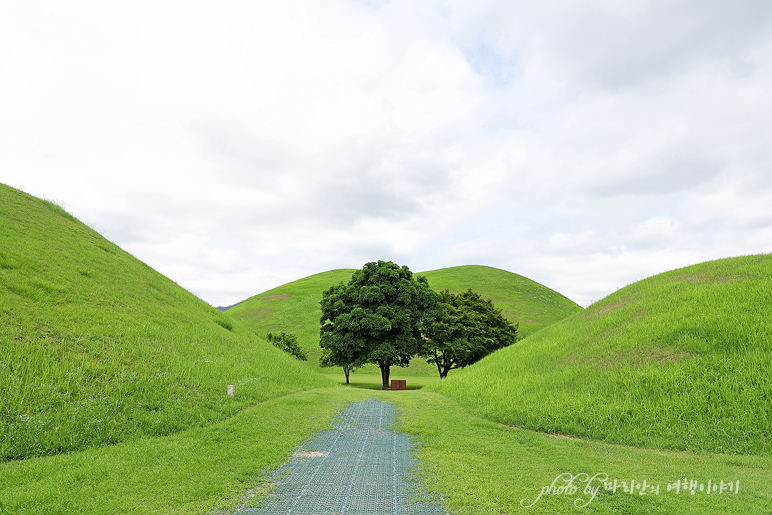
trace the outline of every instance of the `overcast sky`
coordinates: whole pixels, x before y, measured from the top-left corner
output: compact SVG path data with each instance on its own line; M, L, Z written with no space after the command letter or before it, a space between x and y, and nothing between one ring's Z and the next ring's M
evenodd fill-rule
M667 270L717 258L772 251L772 1L723 0L367 1L201 1L135 0L131 2L0 0L0 182L57 202L88 225L212 305L229 305L283 283L333 268L361 268L366 261L390 260L418 271L465 264L483 264L515 272L549 286L585 306L630 283Z

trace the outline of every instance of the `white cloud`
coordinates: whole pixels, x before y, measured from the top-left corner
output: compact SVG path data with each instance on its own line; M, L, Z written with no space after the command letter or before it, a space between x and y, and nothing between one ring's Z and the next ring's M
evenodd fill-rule
M536 279L585 305L632 281L674 267L719 257L771 250L772 163L772 93L772 9L767 2L561 1L326 2L322 4L300 0L206 4L164 0L123 5L29 0L0 6L0 112L0 181L61 203L103 234L213 304L228 305L273 286L330 268L357 267L372 259L392 259L417 271L470 263L494 265Z

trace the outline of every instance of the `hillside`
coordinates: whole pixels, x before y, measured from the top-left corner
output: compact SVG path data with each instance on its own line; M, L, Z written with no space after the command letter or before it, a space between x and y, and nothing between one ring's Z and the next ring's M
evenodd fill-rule
M772 454L772 256L767 254L718 260L671 271L638 282L620 290L579 313L490 356L470 368L426 387L455 399L479 415L501 423L537 430L640 446L680 449L701 452Z
M516 274L485 266L460 266L414 274L426 276L433 290L449 289L458 292L471 288L480 293L483 297L492 299L508 319L520 323L521 332L527 335L582 309L578 305L552 290ZM320 300L323 291L334 285L349 281L355 269L340 269L317 274L286 284L250 298L227 310L227 314L238 320L262 337L272 331L286 331L296 333L300 344L309 355L309 364L316 368L320 354L319 337ZM436 375L436 368L417 357L407 369L394 368L394 374ZM359 370L379 374L376 367Z
M0 392L0 459L13 459L64 452L151 435L162 435L223 419L245 407L277 395L332 383L263 341L237 323L88 228L58 206L0 184ZM236 385L235 399L225 396L227 384Z
M470 288L493 301L496 306L501 309L505 317L514 322L518 322L520 335L528 336L581 310L580 306L559 293L541 284L514 273L486 266L472 265L465 265L418 273L428 278L431 288L437 291L447 289L457 294Z
M348 282L355 270L351 269L338 269L312 275L286 284L249 298L228 309L226 313L263 338L268 332L281 331L291 332L298 336L298 342L308 355L310 364L317 366L321 350L319 346L319 320L321 316L320 303L323 291L342 282Z

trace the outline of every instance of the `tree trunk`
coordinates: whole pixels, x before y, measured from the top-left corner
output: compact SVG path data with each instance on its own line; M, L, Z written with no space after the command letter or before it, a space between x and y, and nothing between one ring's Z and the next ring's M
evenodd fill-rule
M386 363L378 363L381 370L382 376L382 383L383 381L382 389L387 390L385 389L390 389L389 381L390 369L390 364Z
M441 379L443 377L442 372L442 368L440 362L440 360L437 354L437 352L434 352L435 362L436 365Z
M451 368L453 364L453 360L449 359L445 356L443 356L442 359L437 359L436 361L440 377L442 379L446 378L448 373Z
M343 368L346 380L346 385L350 384L349 383L349 379L350 369L348 366L344 366Z

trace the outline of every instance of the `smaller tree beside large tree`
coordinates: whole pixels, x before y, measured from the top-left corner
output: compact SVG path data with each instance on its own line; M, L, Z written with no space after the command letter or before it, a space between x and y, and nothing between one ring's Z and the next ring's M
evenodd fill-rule
M518 324L513 324L502 315L501 310L495 307L491 300L482 298L479 294L470 289L460 294L455 294L446 289L438 294L438 306L425 316L422 329L423 340L419 355L428 358L427 362L436 364L440 377L445 378L450 370L464 367L476 362L494 351L512 344L518 340Z
M346 379L348 385L351 371L367 362L368 354L368 340L356 330L362 328L362 310L355 311L349 307L352 302L346 285L341 284L333 287L323 293L321 304L322 312L320 334L320 345L322 352L320 359L320 366L325 367L339 366L343 368Z

